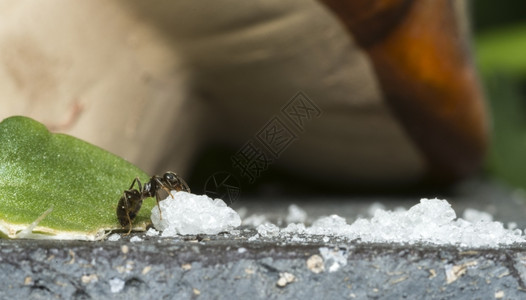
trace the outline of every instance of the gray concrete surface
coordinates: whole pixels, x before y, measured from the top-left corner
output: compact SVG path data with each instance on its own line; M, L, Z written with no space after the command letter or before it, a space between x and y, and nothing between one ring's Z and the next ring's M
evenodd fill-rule
M357 241L315 238L305 242L294 242L279 238L247 240L256 233L253 228L242 228L238 235L224 234L213 236L190 236L175 238L146 237L144 233L136 233L115 242L106 241L98 242L15 240L0 240L0 299L248 299L506 299L524 299L526 295L526 244L498 249L459 249L455 247L434 247L422 245L361 244ZM246 208L249 213L265 213L277 221L286 215L288 204L295 203L306 209L311 217L333 213L337 213L351 220L358 214L363 214L371 203L378 201L390 207L415 205L419 199L412 197L361 197L342 199L257 199L238 201L233 206ZM465 206L493 212L496 220L505 222L514 221L522 228L526 227L526 207L517 193L492 183L475 182L464 185L451 197L447 197L459 214ZM331 272L334 261L326 260L321 265L311 264L320 253L320 247L338 250L346 259L346 264ZM140 236L143 241L131 242L133 236Z

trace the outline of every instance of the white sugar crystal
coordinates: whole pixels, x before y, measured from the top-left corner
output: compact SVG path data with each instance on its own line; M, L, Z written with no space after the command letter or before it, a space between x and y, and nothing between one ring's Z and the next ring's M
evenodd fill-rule
M492 216L487 213L469 209L464 213L465 218L458 218L448 201L436 199L422 199L419 203L408 210L400 209L393 211L384 210L377 205L374 211L374 216L370 219L361 218L350 224L343 218L337 215L319 218L309 228L301 223L292 223L278 232L280 236L291 241L300 241L304 238L297 235L323 235L323 242L328 241L328 237L333 236L337 238L358 239L362 242L384 243L388 242L401 243L428 243L440 245L444 244L475 248L482 247L497 247L501 245L509 245L515 243L526 243L526 238L522 231L511 225L508 230L499 222L492 221ZM265 224L259 226L257 235L248 240L254 240L261 236L276 236L276 226ZM336 265L326 267L336 269Z
M244 219L248 211L246 207L241 207L237 209L237 213L238 213L241 219Z
M367 215L370 217L374 216L377 210L385 210L385 206L382 204L378 202L374 202L367 210Z
M290 223L292 224L288 224L286 228L281 229L281 232L284 233L304 233L306 228L306 226L302 223Z
M276 236L278 235L280 231L279 227L271 223L268 223L268 222L258 226L256 229L258 233L261 237L271 237Z
M513 230L517 229L517 225L518 226L516 222L509 222L507 223L507 227L509 230Z
M153 228L149 228L146 233L146 236L157 236L159 235L159 231L158 231Z
M457 219L454 211L447 201L435 199L422 199L420 203L414 206L405 212L395 212L379 210L371 220L359 219L351 225L349 237L358 238L366 242L388 242L411 243L420 242L438 244L450 244L471 247L494 247L500 244L509 244L526 241L517 231L511 231L504 228L502 223L489 221L473 223L461 218Z
M135 236L131 238L130 241L133 242L139 242L144 240L138 236Z
M113 293L117 293L123 290L125 285L125 281L119 278L114 278L109 280L110 288L111 292Z
M241 220L238 214L220 199L213 200L205 195L197 195L185 192L178 192L172 191L173 198L169 196L164 200L159 202L162 212L162 220L160 219L158 207L156 205L152 210L151 218L154 226L157 230L162 231L162 236L174 236L178 234L217 234L221 232L227 232L241 225Z
M115 233L111 234L108 238L108 241L117 241L122 237L119 234Z
M292 242L305 242L306 240L305 238L301 237L298 235L293 235L290 239L289 241Z
M320 247L319 250L324 262L325 262L325 267L329 272L333 272L337 271L341 267L347 265L347 252L348 251L336 248L331 249L326 247Z
M294 204L291 204L288 208L288 213L285 219L287 223L303 223L306 221L307 217L307 213L302 209L298 206Z
M312 226L306 229L306 233L310 234L319 235L344 235L348 232L350 228L345 219L337 215L332 215L328 217L322 217L315 221Z
M259 238L259 234L256 234L252 236L247 239L250 243L251 242L257 240Z
M243 220L242 225L256 227L266 222L267 222L267 218L265 215L259 214L253 214Z
M467 221L474 223L482 221L483 222L489 222L493 221L493 216L490 214L486 212L470 208L467 208L464 212L462 216L462 218L466 220Z
M404 207L400 206L396 207L395 207L394 211L397 212L404 212L408 210Z

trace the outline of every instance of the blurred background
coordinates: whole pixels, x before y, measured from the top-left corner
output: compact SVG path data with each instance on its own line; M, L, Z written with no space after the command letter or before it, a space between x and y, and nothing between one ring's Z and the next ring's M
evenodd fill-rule
M476 61L479 68L480 76L487 96L488 104L493 120L493 127L491 145L486 165L486 170L488 175L516 187L526 188L526 1L519 0L507 1L506 5L498 5L492 0L478 0L472 2L472 25L474 37L474 46Z
M239 174L239 170L233 169L231 157L249 141L300 89L322 108L324 116L308 124L308 128L266 173L257 180L257 185L244 183L243 192L253 189L273 193L273 183L278 182L296 191L304 191L321 181L330 182L337 180L346 185L351 177L358 186L364 182L410 186L424 174L424 158L382 101L373 70L361 51L350 41L337 20L317 1L292 1L288 3L261 1L218 12L206 4L189 1L167 2L167 7L139 1L96 1L74 4L67 1L57 0L48 5L20 1L0 2L0 119L15 114L30 116L45 124L51 131L62 132L79 137L119 155L151 173L160 173L168 168L182 174L191 184L195 192L203 192L204 184L219 170ZM488 0L470 1L473 59L477 64L491 118L491 145L487 156L483 174L520 188L526 188L526 9L524 0L510 0L504 5ZM341 138L332 138L336 134L334 128L338 129ZM411 81L405 88L411 94ZM268 42L267 32L274 40Z

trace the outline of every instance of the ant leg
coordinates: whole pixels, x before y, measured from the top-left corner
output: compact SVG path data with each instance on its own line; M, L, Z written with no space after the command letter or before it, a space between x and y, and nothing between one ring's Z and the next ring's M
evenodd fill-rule
M128 232L124 235L126 236L130 234L132 230L132 221L129 215L129 211L128 200L126 197L126 193L124 193L124 197L125 211L127 219L128 219L128 224L129 228ZM135 183L135 180L134 181ZM133 184L132 185L133 187Z
M157 178L154 178L160 188L161 188L168 193L168 194L173 200L173 195L171 194L171 190L163 183ZM156 197L158 197L158 192L156 192Z
M133 189L134 186L136 182L137 182L137 183L139 187L139 192L143 193L142 192L142 187L140 179L137 176L132 182L131 186L130 186L129 190Z
M127 233L124 235L126 236L130 234L132 230L132 224L130 219L128 215L129 223L130 221L129 225L129 229Z
M160 218L161 221L162 219L162 212L160 208L159 192L158 194L157 190L155 196L159 212Z
M172 199L174 198L172 194L170 189L164 186L162 188L165 190Z
M130 187L129 190L133 189L134 186L138 178L136 177L132 182Z
M181 190L189 193L191 192L191 191L188 185L184 179L180 178L179 179L181 183L180 188L181 186L180 192Z

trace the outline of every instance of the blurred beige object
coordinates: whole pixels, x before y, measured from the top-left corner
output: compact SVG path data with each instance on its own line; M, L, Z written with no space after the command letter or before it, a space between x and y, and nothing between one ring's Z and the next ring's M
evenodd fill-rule
M1 118L13 115L26 115L41 121L53 130L74 135L122 156L151 172L172 145L177 145L177 151L181 158L188 158L195 149L198 135L197 105L189 106L184 75L177 55L158 31L126 10L117 2L95 1L72 2L59 0L46 2L20 1L4 1L0 10L0 84ZM181 159L173 168L179 170L187 167L187 159Z
M0 119L15 114L30 116L44 123L54 130L77 136L124 157L151 173L173 170L185 177L198 150L211 144L220 144L231 148L234 153L259 131L298 91L302 91L320 107L324 115L309 124L294 143L283 152L275 164L299 174L312 174L313 179L333 180L342 183L404 184L416 182L426 174L426 159L386 104L369 58L355 43L340 21L321 3L314 1L239 1L233 0L211 1L81 1L54 0L44 2L22 1L5 1L0 4Z

